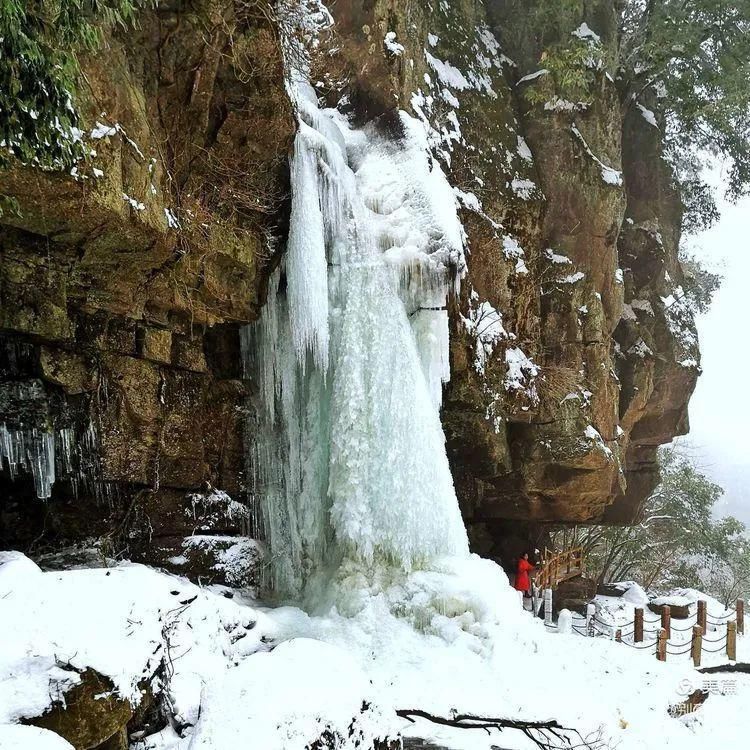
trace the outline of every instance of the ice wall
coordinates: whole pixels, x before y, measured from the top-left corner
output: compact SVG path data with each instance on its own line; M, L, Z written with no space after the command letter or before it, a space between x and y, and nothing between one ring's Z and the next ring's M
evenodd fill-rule
M343 560L394 564L406 570L423 565L438 555L467 555L468 545L449 470L439 412L442 383L449 379L447 297L464 270L463 235L450 186L429 152L423 126L403 111L394 119L355 130L337 110L319 110L315 93L307 83L297 83L293 89L300 121L292 161L292 207L289 239L283 263L271 280L268 300L260 321L242 333L247 371L258 379L260 405L251 418L249 458L257 516L271 553L271 584L280 594L299 595L313 572L339 566Z

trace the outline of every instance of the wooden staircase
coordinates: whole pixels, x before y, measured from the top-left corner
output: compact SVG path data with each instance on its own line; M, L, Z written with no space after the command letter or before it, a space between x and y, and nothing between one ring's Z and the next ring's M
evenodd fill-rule
M556 588L559 583L581 575L584 570L583 547L576 547L554 554L546 548L542 560L542 565L534 577L534 585L542 590Z

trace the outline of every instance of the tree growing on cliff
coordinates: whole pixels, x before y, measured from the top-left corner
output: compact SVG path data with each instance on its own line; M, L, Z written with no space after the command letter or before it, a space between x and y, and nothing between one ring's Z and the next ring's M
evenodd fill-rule
M649 90L665 102L670 128L667 134L672 141L696 149L720 150L735 161L730 185L736 190L750 184L750 160L747 147L750 130L750 93L747 86L747 73L750 60L750 4L745 0L726 4L715 0L628 0L624 5L621 28L621 68L628 85L627 94L632 99Z
M684 281L683 285L684 295L687 303L694 314L705 314L710 307L714 295L718 290L723 280L722 276L707 269L698 257L682 249L679 258L684 274Z
M746 194L750 188L750 88L747 83L750 66L750 2L746 0L730 3L713 0L623 0L620 30L620 57L618 78L625 106L651 106L663 115L665 151L675 169L686 205L686 227L703 228L718 216L709 192L700 179L700 154L730 159L727 193L731 199Z
M125 27L134 22L138 8L155 5L156 0L58 0L54 3L43 0L0 0L0 143L0 166L9 153L24 162L47 168L62 169L71 167L84 155L73 97L78 84L78 54L96 52L101 46L103 29L118 26Z
M530 101L554 109L556 105L571 111L586 109L597 97L601 80L608 72L616 81L624 113L639 106L645 117L662 130L664 151L674 171L685 207L684 227L688 232L706 228L719 217L711 191L701 177L706 156L729 160L727 194L732 200L750 191L750 88L747 83L750 66L750 0L727 3L710 0L617 0L613 3L618 21L616 44L608 43L604 27L592 29L580 22L599 13L605 18L609 10L604 2L594 11L582 0L532 0L525 2L506 0L506 5L525 18L524 32L542 50L537 64L544 75L536 86L527 88L525 94Z

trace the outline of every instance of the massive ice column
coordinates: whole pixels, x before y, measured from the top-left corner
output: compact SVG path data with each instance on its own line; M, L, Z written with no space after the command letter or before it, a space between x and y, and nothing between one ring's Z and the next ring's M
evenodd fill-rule
M449 470L439 412L442 383L449 379L446 299L463 270L462 233L451 190L439 166L431 159L421 124L402 111L385 134L377 122L355 131L336 110L320 110L313 90L305 83L295 87L300 123L292 159L292 209L289 238L282 267L275 274L261 320L244 337L248 365L259 379L260 409L249 433L255 499L270 552L273 587L282 594L298 596L310 574L337 566L344 559L397 566L404 569L425 565L436 556L468 554L468 545Z

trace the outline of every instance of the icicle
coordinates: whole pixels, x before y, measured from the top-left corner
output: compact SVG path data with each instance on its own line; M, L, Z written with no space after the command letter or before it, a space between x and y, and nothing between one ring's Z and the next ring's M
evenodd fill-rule
M55 440L54 433L41 431L35 428L27 429L9 430L4 423L0 425L0 464L5 465L12 481L16 478L20 469L27 471L32 475L37 496L41 499L48 499L51 495L51 490L55 480Z
M240 339L243 362L243 373L246 379L257 373L260 381L261 399L267 411L269 420L273 423L275 419L275 409L277 390L276 368L278 364L277 349L279 338L279 321L277 297L281 274L280 266L271 275L269 279L266 303L262 309L260 321L257 325L247 325L240 329Z
M295 141L292 163L292 204L286 262L291 329L295 353L299 362L304 363L307 353L312 353L315 366L323 370L327 369L328 353L328 318L327 257L325 245L324 223L320 200L318 156L313 145L317 135L305 123L300 123L300 130Z
M68 475L72 474L74 470L73 457L75 449L74 444L75 437L73 429L69 427L58 430L57 434L56 453L57 458L60 465L60 475Z
M427 382L434 406L439 409L442 402L442 385L450 380L449 345L449 326L447 310L442 309L421 309L412 315L410 320L416 339L422 369Z

